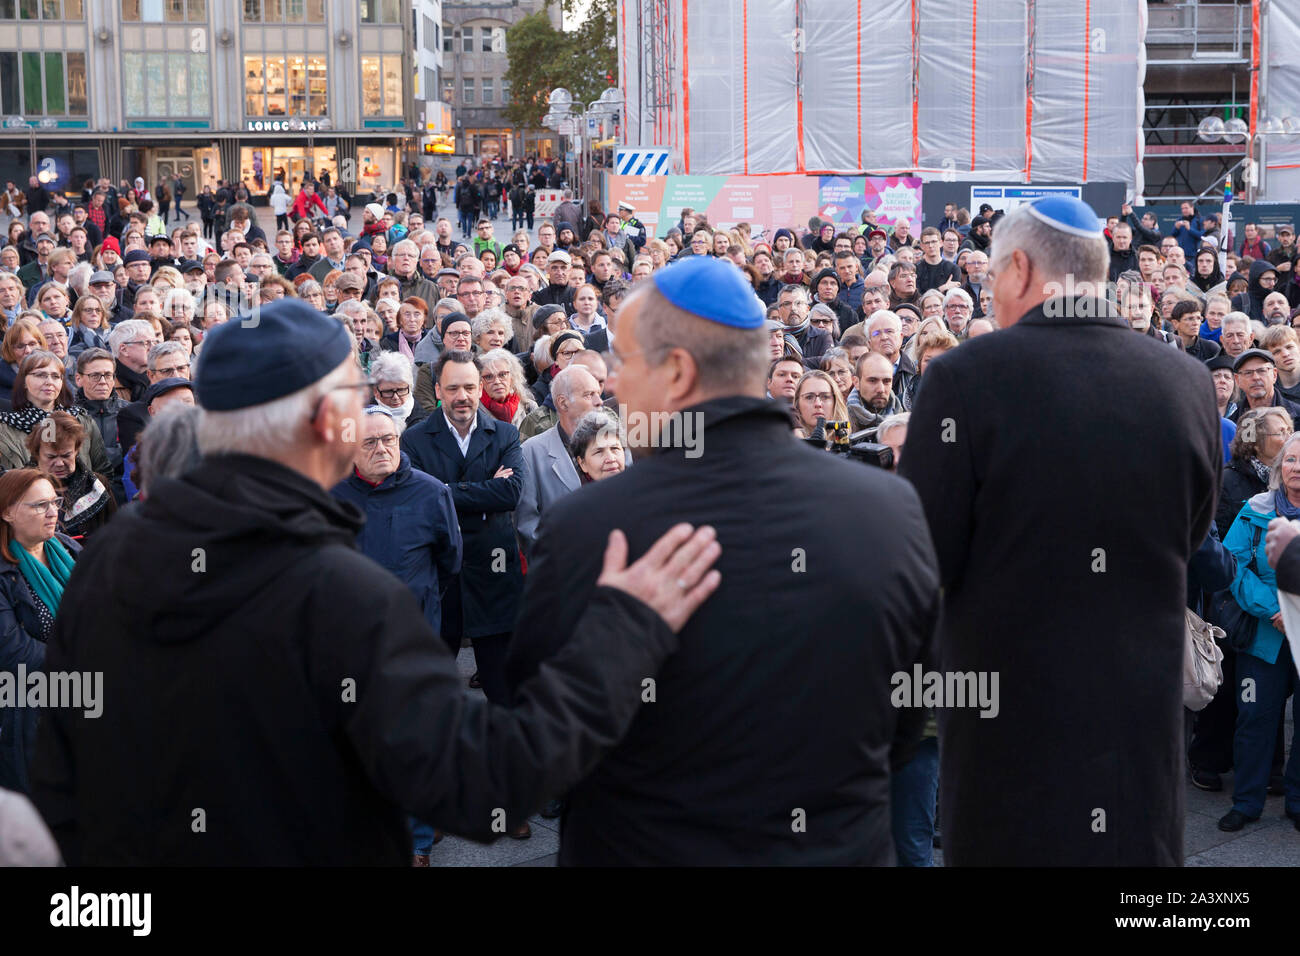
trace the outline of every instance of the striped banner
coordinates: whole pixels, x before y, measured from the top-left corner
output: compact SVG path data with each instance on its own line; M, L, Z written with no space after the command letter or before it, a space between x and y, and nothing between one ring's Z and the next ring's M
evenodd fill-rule
M617 149L615 155L615 170L618 175L640 176L645 175L662 175L670 172L670 148L662 147L629 147Z

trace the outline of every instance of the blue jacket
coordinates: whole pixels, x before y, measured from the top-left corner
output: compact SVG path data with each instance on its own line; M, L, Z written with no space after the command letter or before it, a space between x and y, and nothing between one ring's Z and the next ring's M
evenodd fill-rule
M1273 500L1274 491L1268 490L1255 495L1245 503L1223 542L1236 561L1236 573L1231 586L1233 597L1241 608L1258 620L1254 641L1244 652L1270 663L1275 663L1285 637L1271 623L1272 616L1280 611L1275 574L1267 559L1265 548L1265 537L1269 522L1277 516ZM1256 536L1253 571L1251 566L1251 538Z
M1180 226L1175 227L1172 234L1184 251L1186 260L1193 263L1201 241L1205 234L1202 221L1199 217L1190 220L1187 228Z
M8 672L16 676L19 665L25 665L28 673L44 670L46 645L41 629L39 615L32 591L15 563L0 558L0 672ZM34 745L38 714L37 710L18 707L0 706L0 788L28 793L28 766ZM60 533L56 533L57 538L75 559L81 550L79 543Z
M375 487L354 473L331 490L335 498L354 504L364 512L367 521L355 540L359 550L408 585L421 605L426 620L436 632L441 632L441 597L448 584L460 570L462 557L462 539L450 490L442 481L412 467L409 457L401 452L398 469Z

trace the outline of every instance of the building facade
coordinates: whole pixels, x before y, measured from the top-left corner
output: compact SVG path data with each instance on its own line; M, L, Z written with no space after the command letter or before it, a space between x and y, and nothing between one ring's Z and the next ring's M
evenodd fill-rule
M442 99L453 105L455 120L456 152L482 162L505 161L531 154L549 155L554 150L555 135L544 130L515 130L502 111L509 102L510 92L505 76L508 66L506 32L511 25L534 13L545 12L556 30L562 26L559 4L546 5L545 0L499 0L495 2L465 2L444 0L442 29L444 65Z
M419 137L451 122L439 101L441 6L440 0L0 0L0 180L24 181L38 168L59 189L79 191L85 179L103 174L115 181L141 176L152 190L162 178L179 173L188 185L187 199L221 179L244 181L254 197L266 195L276 177L295 187L307 170L347 184L355 196L392 188L419 152ZM426 23L435 27L433 40L421 35Z

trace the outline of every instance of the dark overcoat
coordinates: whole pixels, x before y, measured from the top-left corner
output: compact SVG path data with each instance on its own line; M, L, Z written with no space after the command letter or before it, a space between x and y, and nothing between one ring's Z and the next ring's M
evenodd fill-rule
M1052 310L1081 317L1052 317L1040 306L1008 329L967 342L929 364L912 412L900 467L921 493L946 588L938 651L943 671L999 673L1000 709L995 719L968 708L940 712L941 806L945 861L957 865L1181 865L1183 858L1184 773L1182 689L1187 563L1212 526L1221 460L1221 433L1209 372L1202 363L1128 328L1103 302L1079 300Z

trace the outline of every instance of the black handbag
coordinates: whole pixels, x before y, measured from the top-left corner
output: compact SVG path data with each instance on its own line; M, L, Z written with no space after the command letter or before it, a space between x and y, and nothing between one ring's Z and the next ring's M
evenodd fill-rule
M1210 601L1210 620L1225 631L1225 643L1235 651L1245 651L1254 642L1258 619L1253 615L1241 608L1229 588L1214 593ZM1257 575L1256 552L1261 534L1260 527L1254 526L1252 532L1250 559L1248 570Z

